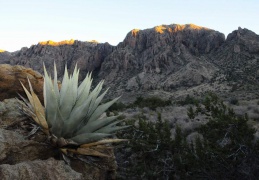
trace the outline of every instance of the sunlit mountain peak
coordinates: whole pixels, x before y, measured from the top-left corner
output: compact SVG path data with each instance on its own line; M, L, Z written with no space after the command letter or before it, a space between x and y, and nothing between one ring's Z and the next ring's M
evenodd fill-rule
M156 26L155 29L155 31L161 34L165 33L163 32L168 28L163 25L159 25L161 26Z
M86 42L95 43L97 43L95 44L100 43L96 40L90 40Z
M204 29L210 29L205 27L194 25L196 24L189 24L189 27L193 29L199 29L197 30Z
M140 30L141 29L133 29L131 32L133 37L136 37L137 35Z
M54 46L67 45L73 45L75 40L71 39L72 40L66 40L58 42L53 41L51 40L39 42L39 44L44 45Z
M0 53L5 52L5 50L0 49Z
M174 24L170 25L165 25L155 26L155 28L154 28L156 32L162 34L167 31L171 33L174 32L183 31L185 29L193 29L197 30L208 29L210 29L205 27L194 25L196 24L187 24L183 25L177 24Z

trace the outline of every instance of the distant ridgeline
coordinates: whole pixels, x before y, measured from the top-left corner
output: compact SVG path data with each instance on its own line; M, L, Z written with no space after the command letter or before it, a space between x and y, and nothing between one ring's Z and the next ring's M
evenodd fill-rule
M24 48L14 53L1 53L0 58L0 63L7 63L29 67L41 73L44 72L38 62L45 62L46 67L51 71L54 60L60 72L63 70L66 62L69 70L74 67L76 63L80 68L80 81L89 72L93 72L101 79L105 79L105 84L113 89L112 95L119 95L123 92L129 95L128 97L124 95L125 99L132 98L131 94L137 93L148 95L164 93L169 97L187 96L185 94L192 94L208 90L215 91L222 91L222 94L226 94L226 92L256 88L254 92L258 92L257 90L259 82L259 36L255 33L247 29L239 28L226 36L223 33L204 27L191 24L182 25L176 24L162 25L147 29L133 29L126 35L125 39L116 46L113 46L108 43L99 43L95 40L91 41L65 40L60 42L56 42L51 40L41 42L28 48Z

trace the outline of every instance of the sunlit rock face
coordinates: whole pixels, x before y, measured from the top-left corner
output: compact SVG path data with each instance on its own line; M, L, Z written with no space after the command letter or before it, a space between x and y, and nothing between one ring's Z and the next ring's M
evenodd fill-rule
M45 45L54 46L69 45L73 45L75 41L76 40L70 39L72 40L66 40L58 42L53 41L51 40L47 41L39 42L40 45Z

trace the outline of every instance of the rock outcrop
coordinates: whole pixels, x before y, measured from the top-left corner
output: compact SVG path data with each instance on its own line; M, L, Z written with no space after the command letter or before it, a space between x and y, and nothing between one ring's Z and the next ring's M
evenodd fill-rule
M213 51L209 56L212 62L220 67L220 73L225 75L225 80L230 81L239 82L239 84L259 84L259 70L258 72L259 64L259 36L253 32L247 29L243 29L239 27L239 28L228 35L226 40L224 44L218 49Z
M49 72L53 72L53 67L54 61L57 65L58 77L63 76L65 65L67 65L69 69L74 69L76 62L80 70L82 75L81 79L88 71L95 71L99 69L104 59L107 55L111 53L114 47L107 43L101 44L94 42L83 42L75 40L74 41L55 43L48 41L45 43L39 43L28 48L23 48L17 53L8 60L11 65L21 65L26 67L30 67L39 72L43 74L43 61Z
M10 63L10 58L14 55L12 53L5 51L1 51L0 49L0 62L1 64Z
M164 25L149 29L143 30L133 30L129 33L127 35L124 41L118 45L116 49L108 56L107 56L102 64L99 76L105 78L108 82L109 85L113 85L118 92L118 94L121 93L121 89L124 88L128 91L136 92L137 91L146 91L158 89L168 91L182 87L189 87L197 85L210 80L217 69L214 64L213 64L203 57L208 54L213 50L218 49L224 42L225 38L223 34L213 30L193 25Z
M18 93L25 97L26 97L23 89L20 82L21 82L28 88L29 88L28 83L28 79L29 79L31 83L36 94L38 94L38 95L42 102L43 102L43 81L44 83L43 77L41 74L35 71L30 68L26 68L22 66L16 65L18 66L12 66L8 64L0 64L0 101L10 98L18 97Z

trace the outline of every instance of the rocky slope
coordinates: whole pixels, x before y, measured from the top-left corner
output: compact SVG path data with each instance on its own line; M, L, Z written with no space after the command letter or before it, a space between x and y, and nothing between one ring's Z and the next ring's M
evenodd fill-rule
M165 91L170 91L184 86L189 87L198 85L209 80L217 69L216 66L208 61L203 56L215 49L219 48L224 42L224 35L216 31L190 24L191 25L166 25L158 26L154 28L145 30L133 30L129 33L127 35L124 41L118 45L116 49L107 57L101 67L99 75L106 78L109 82L113 84L116 83L116 87L123 87L128 91L136 92L138 90L147 91L159 89ZM114 79L119 80L114 82Z
M45 43L40 43L29 48L24 48L14 53L0 53L0 62L15 65L19 64L27 67L31 67L35 70L42 72L42 63L44 62L48 69L52 72L53 62L57 62L59 77L63 74L64 67L66 63L71 70L77 62L81 70L81 79L89 71L93 71L96 80L105 79L106 81L105 85L111 87L110 96L123 95L123 100L129 100L133 97L140 95L163 95L164 98L185 96L187 94L193 94L208 90L219 91L223 94L234 90L245 82L257 89L254 85L258 82L259 50L259 36L249 30L240 28L234 31L225 38L224 34L214 30L198 26L192 24L182 25L173 24L171 25L163 25L148 29L142 30L134 29L127 34L124 40L115 47L108 44L99 44L95 42L65 41L60 43L56 43L49 41Z
M258 69L259 65L259 36L253 32L247 29L238 28L238 29L229 34L224 44L216 51L210 54L211 61L216 64L220 67L222 73L226 75L226 79L231 81L240 82L241 84L249 82L252 83L258 83L259 77L259 73Z

